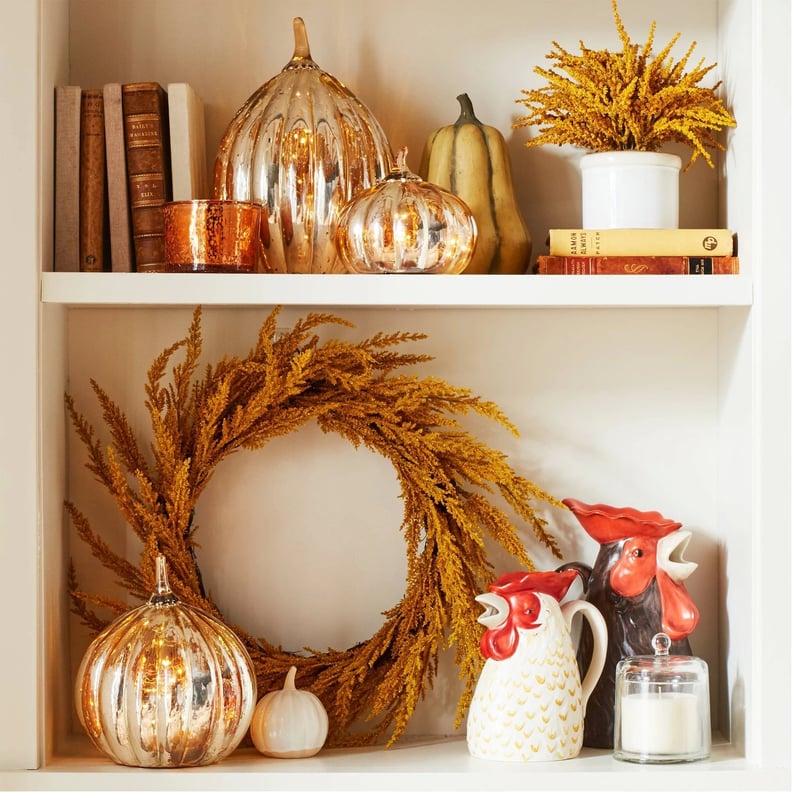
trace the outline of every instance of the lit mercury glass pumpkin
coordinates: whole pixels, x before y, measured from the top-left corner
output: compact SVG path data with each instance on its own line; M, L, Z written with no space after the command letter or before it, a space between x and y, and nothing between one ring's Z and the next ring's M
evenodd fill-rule
M119 764L143 767L171 767L203 765L224 759L236 748L248 729L256 705L256 683L253 665L245 647L229 628L207 613L180 602L168 587L164 556L157 557L157 590L146 604L124 614L102 631L87 649L78 672L75 687L75 702L80 722L96 747Z
M423 180L409 170L406 164L407 148L398 152L396 166L383 181L352 199L341 211L336 227L335 238L340 257L351 272L366 273L437 273L454 274L462 272L470 262L475 248L477 229L472 213L465 202L447 190Z
M289 64L251 95L229 124L220 143L214 169L214 198L261 202L268 215L269 238L264 240L268 268L283 272L343 272L332 239L332 229L340 208L353 196L371 186L388 173L393 161L387 138L371 111L333 76L321 69L311 58L303 19L294 18L295 51Z

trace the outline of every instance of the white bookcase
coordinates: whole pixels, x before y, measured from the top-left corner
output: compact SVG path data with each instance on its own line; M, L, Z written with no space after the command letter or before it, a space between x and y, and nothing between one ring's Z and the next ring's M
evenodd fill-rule
M626 28L640 43L654 18L660 44L681 30L677 56L695 38L697 56L714 61L738 123L714 172L699 163L682 178L682 225L729 227L738 233L742 273L737 277L317 276L84 275L52 272L53 86L66 82L93 88L110 81L190 81L207 104L208 149L213 152L228 120L251 92L286 64L292 52L291 18L298 14L306 20L314 60L350 86L373 109L394 146L408 145L414 169L428 132L457 118L456 94L469 92L480 119L501 129L509 141L517 193L538 252L548 228L579 224L577 150L524 149L526 130L509 130L521 107L513 103L554 40L565 46L616 46L609 0L495 0L484 7L470 0L269 3L258 0L0 0L0 139L6 188L0 198L5 280L0 335L4 373L0 430L0 600L5 608L0 654L0 789L598 789L790 789L790 519L791 509L790 288L790 7L787 0L620 0ZM207 356L247 350L263 317L278 304L284 324L312 309L337 313L356 325L336 331L349 339L398 328L428 333L420 348L436 358L420 368L496 401L522 432L519 440L490 425L472 424L478 436L505 451L517 469L557 496L658 510L694 531L687 557L700 563L688 586L703 615L691 643L710 665L715 746L711 760L687 765L642 767L616 762L608 752L587 750L576 760L524 767L472 760L453 722L457 685L451 661L443 656L439 679L396 747L324 751L310 760L276 761L243 749L221 764L190 771L140 771L118 767L97 754L74 726L71 699L73 671L88 638L69 613L64 576L72 559L84 585L102 591L112 584L88 556L62 512L63 498L74 499L110 543L123 550L128 540L115 510L88 475L62 407L65 390L99 426L87 381L93 377L109 389L144 433L142 378L152 357L183 333L196 304L203 304ZM404 588L398 490L388 463L309 429L224 464L200 504L201 565L222 609L249 629L289 646L348 645L370 635ZM567 560L592 561L596 549L570 515L545 508ZM297 573L315 577L320 592L287 586ZM292 619L278 622L287 588ZM538 564L554 565L526 538Z

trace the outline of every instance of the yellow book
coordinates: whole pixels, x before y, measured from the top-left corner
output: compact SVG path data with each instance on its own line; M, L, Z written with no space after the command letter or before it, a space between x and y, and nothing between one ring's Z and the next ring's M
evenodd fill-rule
M727 229L618 229L550 229L549 234L549 255L556 256L707 256L711 257L736 255L736 242L733 232Z

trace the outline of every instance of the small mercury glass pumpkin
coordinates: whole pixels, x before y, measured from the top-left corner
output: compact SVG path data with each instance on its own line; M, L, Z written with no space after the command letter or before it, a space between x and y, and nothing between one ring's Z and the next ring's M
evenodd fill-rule
M296 667L291 666L282 689L272 691L263 696L256 706L250 728L251 737L256 748L264 755L279 758L299 758L313 756L322 748L328 733L328 715L319 698L309 691L297 689L295 685Z
M447 190L423 180L409 170L406 164L407 149L402 147L397 156L397 164L390 174L378 184L355 197L342 209L336 226L335 239L339 255L349 271L360 273L437 273L454 274L462 272L470 262L475 248L477 229L472 213L465 202Z
M221 139L214 167L214 198L259 202L266 208L270 234L264 245L268 268L281 272L343 272L332 240L332 229L340 208L357 193L373 185L389 172L393 159L388 140L372 112L343 84L312 61L303 19L294 18L295 51L284 69L256 90L236 113Z
M95 747L119 764L140 767L178 767L210 764L228 756L244 737L256 706L256 684L253 664L243 644L227 626L207 613L179 601L168 587L164 556L157 557L157 589L146 604L124 614L103 630L87 649L78 672L75 687L75 702L80 721Z

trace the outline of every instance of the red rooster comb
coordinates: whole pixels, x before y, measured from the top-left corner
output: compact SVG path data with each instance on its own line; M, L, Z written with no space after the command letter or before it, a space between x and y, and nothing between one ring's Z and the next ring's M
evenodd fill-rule
M578 575L577 570L572 569L559 572L550 571L542 572L514 572L502 574L489 588L491 592L504 596L525 591L533 591L550 595L560 602Z
M680 528L681 523L665 518L657 511L644 512L630 507L615 507L603 504L587 504L571 498L567 498L562 501L575 515L588 534L601 545L631 537L643 536L658 539Z

